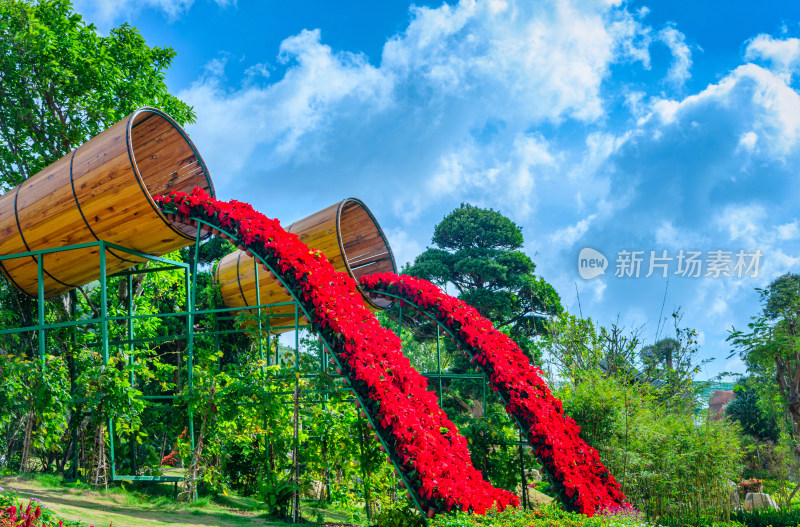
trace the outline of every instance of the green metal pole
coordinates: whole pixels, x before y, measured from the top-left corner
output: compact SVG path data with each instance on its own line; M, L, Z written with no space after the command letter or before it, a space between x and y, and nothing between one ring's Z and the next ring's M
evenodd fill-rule
M130 387L133 388L135 384L135 376L134 369L135 365L134 354L135 352L134 335L133 304L133 298L134 294L133 287L133 275L129 273L126 277L127 283L127 335L129 342L128 350L129 356L129 367L130 365L129 379ZM136 442L132 436L129 440L131 453L132 465L132 474L136 475L138 471L137 467Z
M482 387L482 394L483 412L483 416L486 416L487 412L486 408L487 400L487 387L488 381L486 377L485 373L483 374Z
M364 493L367 517L370 522L372 520L370 500L371 501L369 478L368 472L366 466L366 461L364 444L362 419L360 411L357 409L358 430L359 438L359 444L361 456L361 464L364 487Z
M522 500L523 510L528 510L528 505L527 494L528 496L525 469L524 451L522 443L525 440L521 431L519 431L519 435L520 443L518 446L520 458L521 483L522 487Z
M401 338L402 340L402 321L403 311L402 306L398 302L399 312L397 328L397 336Z
M293 521L296 523L300 517L299 504L299 442L299 345L299 313L297 301L295 304L295 311L294 316L295 328L295 361L294 365L296 373L295 378L294 405L294 433L293 437L294 449L295 480Z
M268 317L266 322L267 322L266 338L267 356L268 365L272 365L272 360L270 350L271 352L271 318ZM277 359L275 363L277 366Z
M134 337L133 314L133 283L132 276L130 273L127 277L128 296L127 294L127 312L128 316L127 325L127 335L130 342L129 347L129 363L131 368L130 373L130 386L133 387L135 383L134 364L134 359L135 345L133 342Z
M99 254L101 278L100 276L101 328L102 356L103 364L103 372L107 369L109 358L109 336L108 313L107 271L106 264L106 247L105 242L101 240L99 243ZM111 462L111 466L112 482L116 477L115 455L114 440L114 431L113 416L109 413L108 417L109 447Z
M257 310L258 328L258 343L262 374L264 371L264 357L262 335L261 299L260 296L259 267L257 260L255 258L252 265L254 265L255 279L256 301L258 306Z
M44 254L40 254L37 260L38 286L38 321L39 329L37 330L38 336L38 347L39 357L42 368L42 375L44 375L45 367L46 337L45 331L43 327L45 323L45 307L44 290L43 267L43 262Z
M193 388L193 354L195 298L196 288L196 279L199 255L199 248L201 236L201 224L198 222L194 247L194 257L189 270L191 277L191 281L190 288L187 292L187 302L188 306L187 321L187 388L190 394L192 394ZM195 441L192 403L190 399L188 411L190 434L190 445L193 462L195 453ZM195 481L192 481L193 493L192 500L196 502L197 496L197 486Z

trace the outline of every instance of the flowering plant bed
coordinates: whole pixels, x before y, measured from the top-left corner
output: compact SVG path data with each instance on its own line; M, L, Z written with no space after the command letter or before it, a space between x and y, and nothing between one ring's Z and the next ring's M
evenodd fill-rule
M402 354L401 341L395 334L381 326L376 318L366 307L354 281L349 275L338 273L320 251L311 250L294 235L283 230L277 220L267 218L247 204L236 201L224 202L212 198L197 187L191 194L177 192L154 198L166 214L186 223L205 222L213 233L222 235L259 260L266 271L275 275L298 302L308 323L320 336L335 358L338 370L348 381L395 468L418 506L430 515L443 510L458 509L484 513L494 507L501 509L518 505L519 499L510 492L492 487L472 464L465 439L438 406L435 394L427 390L427 381Z
M400 299L401 305L408 304L421 310L448 330L468 357L483 369L492 385L506 403L506 411L514 417L545 468L556 493L567 509L590 515L605 509L629 507L619 485L600 460L597 451L585 443L579 436L580 430L575 421L565 415L560 401L554 397L543 379L541 370L532 365L513 340L497 330L475 309L462 301L448 295L432 283L418 278L387 273L362 276L360 282L365 289L381 294L386 293Z
M26 506L19 498L14 488L5 489L0 486L0 527L77 527L81 522L69 522L58 519L48 507L36 498L29 499Z
M748 493L759 493L763 491L764 486L762 480L755 478L750 479L742 480L738 483L743 495L745 495Z

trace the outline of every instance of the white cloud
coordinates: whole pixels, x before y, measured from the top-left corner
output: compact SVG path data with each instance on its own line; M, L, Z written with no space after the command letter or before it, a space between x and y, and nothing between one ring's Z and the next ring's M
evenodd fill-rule
M776 39L769 35L761 34L750 40L745 51L745 60L756 60L760 59L769 62L773 70L785 76L789 79L793 73L800 67L800 39L796 38Z
M764 138L764 143L772 153L782 155L790 153L800 138L800 95L786 83L786 79L768 70L753 64L746 64L738 67L716 84L712 84L696 95L691 95L680 101L670 100L657 100L653 105L653 112L639 122L640 127L657 117L662 125L668 125L704 107L710 109L740 112L741 120L752 119L752 127L748 132Z
M681 88L690 77L690 70L692 65L691 52L690 47L686 44L684 34L673 27L669 26L659 31L658 36L661 41L668 46L673 58L672 63L667 74L666 80L677 88Z
M656 248L660 249L679 250L694 250L703 247L705 243L704 236L697 232L675 226L672 221L666 219L661 221L655 229L653 234Z
M593 214L573 224L557 230L549 236L549 239L552 244L558 247L571 247L584 236L592 222L597 216L597 214Z
M743 244L743 248L750 248L755 247L763 241L763 224L767 216L765 209L759 205L728 205L721 212L715 215L713 220L719 230L728 234L728 242L735 242Z
M198 114L198 124L189 127L194 140L199 144L209 165L217 168L215 176L222 186L247 165L249 156L259 144L270 144L272 153L265 162L273 166L304 156L315 156L320 152L307 142L304 152L298 152L298 147L306 135L318 130L345 99L367 116L371 111L377 111L388 102L391 83L362 56L344 52L334 53L330 47L321 43L319 30L304 32L284 40L280 48L280 60L289 65L284 77L274 84L259 85L256 75L249 76L246 87L230 92L223 83L225 62L220 60L211 61L204 75L189 88L179 93L179 97L195 107Z
M648 61L646 28L618 2L554 0L541 2L460 0L459 4L412 8L409 26L386 42L377 67L361 55L335 51L320 41L320 31L304 31L283 41L278 59L290 66L281 78L257 75L269 69L264 62L249 70L241 87L231 89L222 83L222 72L208 73L177 95L196 107L198 123L188 128L214 170L221 189L241 173L239 186L254 185L267 173L303 165L314 171L345 171L349 178L366 180L365 165L374 171L395 173L395 178L417 183L394 188L394 211L411 220L437 203L481 190L485 206L508 206L518 220L535 213L541 183L560 171L563 161L556 152L557 147L531 128L542 123L599 123L607 117L602 87L614 62ZM614 148L614 137L599 139L598 150ZM593 182L588 181L588 193L604 191ZM257 174L241 174L247 166L257 166ZM360 162L345 157L345 149ZM354 143L364 150L354 153ZM585 195L577 184L572 188Z
M417 239L409 234L406 230L399 228L393 228L385 231L388 241L393 253L398 270L401 270L404 265L408 263L412 263L416 256L422 253L424 249L423 244Z
M755 148L758 139L758 135L754 132L751 131L741 134L739 141L739 146L743 149L747 151L752 152Z
M106 32L111 26L125 21L143 9L154 9L163 12L170 21L174 21L189 11L196 0L75 0L73 4L75 9ZM236 7L236 0L213 0L222 8Z
M798 238L798 235L800 235L800 225L797 219L793 221L785 224L779 225L776 228L779 240L784 241L792 240Z

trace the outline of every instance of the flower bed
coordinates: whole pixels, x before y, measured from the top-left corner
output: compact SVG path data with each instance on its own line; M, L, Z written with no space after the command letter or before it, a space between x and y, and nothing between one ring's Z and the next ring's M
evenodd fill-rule
M538 368L532 365L513 340L496 330L477 310L463 302L446 294L433 284L418 278L387 273L366 275L360 280L363 287L372 291L389 293L407 301L422 309L451 331L467 355L485 371L494 390L499 392L506 404L506 409L519 423L538 457L544 465L554 489L567 509L590 515L608 508L629 507L619 485L600 460L597 451L585 443L579 436L579 428L574 420L564 415L561 402L552 395Z
M34 498L30 499L26 506L19 498L17 491L13 488L5 489L0 486L0 527L78 527L81 522L70 522L58 519L52 511L38 499Z
M247 204L236 201L224 202L211 198L197 187L191 194L177 192L154 198L164 212L186 221L193 217L206 221L247 252L262 259L268 266L267 271L276 273L303 308L310 324L323 338L336 358L342 374L346 377L373 420L376 432L388 447L392 462L403 471L410 491L415 493L421 505L431 513L444 510L459 509L483 513L494 507L518 506L519 499L510 492L492 487L472 465L466 441L438 405L435 394L427 390L427 381L402 354L401 341L395 334L381 326L373 314L367 310L352 278L336 271L320 251L310 250L298 237L283 230L277 220L267 218Z

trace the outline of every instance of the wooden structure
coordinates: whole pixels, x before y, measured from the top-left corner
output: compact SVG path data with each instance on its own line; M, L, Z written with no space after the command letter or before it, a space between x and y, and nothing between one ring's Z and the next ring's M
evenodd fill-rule
M152 255L161 255L195 243L195 229L169 222L154 202L151 196L175 190L189 192L197 185L213 196L214 188L204 163L192 142L178 124L163 112L153 108L141 108L72 152L0 197L0 256L81 244L102 240ZM0 262L0 269L18 289L32 295L37 295L38 257L42 258L45 296L52 296L95 280L100 276L98 246L94 246L39 255L25 256ZM109 248L105 258L107 274L124 270L145 259Z
M397 272L395 261L390 247L380 227L369 209L358 199L348 198L292 224L286 230L295 234L311 248L322 251L337 271L348 273L355 280L358 287L358 280L362 275L383 272ZM227 308L248 307L270 304L269 308L262 308L261 315L270 317L269 325L273 334L293 330L295 325L293 299L285 292L281 284L270 274L258 268L255 260L242 251L236 251L221 259L216 269L216 279L220 286L223 300ZM394 300L367 295L362 291L368 308L374 311L390 308ZM248 313L256 315L256 310L252 309Z

